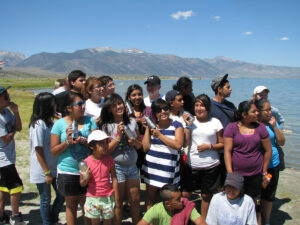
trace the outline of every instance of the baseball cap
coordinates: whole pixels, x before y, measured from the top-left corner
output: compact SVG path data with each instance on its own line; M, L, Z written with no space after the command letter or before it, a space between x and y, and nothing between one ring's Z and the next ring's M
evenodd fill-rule
M1 86L0 87L0 95L8 89L12 87L10 86L8 86L5 88Z
M228 76L228 74L223 75L225 76L219 76L213 79L211 85L212 90L215 92L219 89L218 88L222 82L226 80Z
M241 190L243 186L244 180L243 176L241 174L235 172L231 173L227 174L227 175L224 186L229 185L234 187L239 190Z
M96 130L92 132L88 137L88 144L93 141L100 141L111 137L107 136L105 132L101 130Z
M269 89L267 87L263 86L257 86L254 90L253 94L258 94L264 91L265 90L267 90L269 93Z
M176 90L171 90L167 92L165 96L165 100L169 103L169 102L174 100L176 97L176 96L180 94L180 92Z
M157 84L160 85L161 83L161 81L159 77L154 75L151 75L151 77L150 75L144 83L145 84L149 83L153 84Z

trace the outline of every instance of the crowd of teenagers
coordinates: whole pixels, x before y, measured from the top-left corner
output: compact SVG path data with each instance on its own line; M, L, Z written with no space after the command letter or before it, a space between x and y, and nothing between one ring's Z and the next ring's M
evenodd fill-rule
M164 95L160 94L161 80L156 75L149 76L145 82L148 96L144 96L142 87L136 84L130 84L124 97L116 93L114 81L110 76L88 77L81 70L74 70L64 79L58 80L57 87L53 93L44 92L37 95L34 101L29 127L30 139L30 182L35 184L40 195L40 213L43 225L59 224L59 214L64 204L66 205L66 220L68 225L77 224L77 212L80 204L86 225L107 224L122 225L123 209L129 208L132 224L145 225L190 224L227 225L232 224L239 225L270 224L272 205L275 198L281 164L279 152L286 141L282 130L284 121L277 109L271 105L268 99L269 88L259 85L246 101L241 102L237 107L226 99L230 97L232 89L227 74L213 79L211 85L214 95L213 99L204 93L194 97L192 80L187 77L180 77L172 89ZM8 92L9 87L0 87L0 224L25 224L18 208L23 185L15 166L16 158L14 136L16 132L21 131L22 125L17 105L11 101ZM141 181L146 187L145 212L141 211L141 200L140 187ZM12 209L10 218L3 208L9 195ZM198 209L193 201L195 192L201 194L201 205ZM56 196L51 205L51 185Z

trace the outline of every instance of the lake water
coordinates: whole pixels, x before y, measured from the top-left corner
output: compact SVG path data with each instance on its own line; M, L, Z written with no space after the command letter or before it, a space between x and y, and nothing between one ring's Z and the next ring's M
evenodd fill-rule
M300 118L298 114L300 111L300 92L298 91L300 84L300 79L245 79L241 78L239 79L231 79L230 83L233 90L231 96L228 100L234 103L237 107L240 102L251 98L255 87L261 85L267 86L270 90L269 99L274 107L278 108L280 112L284 117L285 121L284 130L286 142L284 147L286 166L300 169ZM199 94L204 93L211 97L215 96L210 86L212 80L208 79L204 79L202 80L193 80L193 88L195 96ZM124 97L128 86L135 83L140 85L144 90L144 96L147 94L143 80L115 80L116 88L116 92ZM172 89L173 84L175 84L177 80L162 80L161 85L162 87L160 92L163 94ZM53 90L34 90L34 92L49 91Z

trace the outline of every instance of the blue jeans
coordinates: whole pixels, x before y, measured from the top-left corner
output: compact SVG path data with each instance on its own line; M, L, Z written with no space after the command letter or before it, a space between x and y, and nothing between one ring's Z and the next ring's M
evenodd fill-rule
M53 204L52 208L50 204L51 202L51 184L41 183L36 184L40 195L40 213L42 218L43 224L44 225L50 225L58 221L58 217L62 207L64 203L64 197L58 193L56 183L56 178L53 178L52 185L55 191L56 195L56 197L53 203Z

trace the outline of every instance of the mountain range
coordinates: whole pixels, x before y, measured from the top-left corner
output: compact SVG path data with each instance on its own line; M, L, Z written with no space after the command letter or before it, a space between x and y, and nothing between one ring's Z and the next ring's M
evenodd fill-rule
M221 56L212 59L184 58L168 54L155 54L136 49L119 50L108 47L98 47L79 50L71 53L50 53L44 52L32 55L27 58L21 53L14 52L0 51L0 60L5 62L4 70L21 70L34 73L38 72L42 76L47 76L52 73L55 74L66 74L75 69L80 69L90 75L98 75L103 74L129 76L145 76L151 74L162 76L167 76L176 77L180 76L199 77L209 77L229 73L231 77L241 77L256 78L263 77L278 78L283 77L296 78L300 78L300 67L290 67L274 66L259 64L255 64L241 61Z

